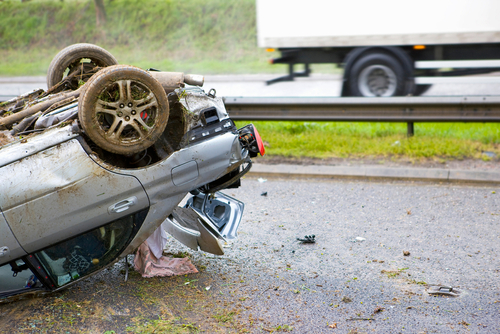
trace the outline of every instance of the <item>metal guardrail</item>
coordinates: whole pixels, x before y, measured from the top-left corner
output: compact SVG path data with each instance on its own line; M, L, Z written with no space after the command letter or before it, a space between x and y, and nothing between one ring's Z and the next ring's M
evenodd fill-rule
M369 121L392 122L407 122L407 136L414 136L414 122L500 122L500 96L464 96L462 97L389 97L369 98L347 97L340 98L328 97L299 97L295 98L285 97L227 97L225 101L226 109L233 120L318 121Z
M239 120L284 120L317 121L372 121L397 122L500 122L500 96L464 96L462 97L390 97L368 98L346 97L341 98L329 97L230 97L225 98L225 105L232 119Z
M313 121L368 121L391 122L408 122L408 135L413 135L414 131L413 122L500 122L500 96L443 96L439 97L378 97L374 98L350 97L225 97L226 108L233 120Z

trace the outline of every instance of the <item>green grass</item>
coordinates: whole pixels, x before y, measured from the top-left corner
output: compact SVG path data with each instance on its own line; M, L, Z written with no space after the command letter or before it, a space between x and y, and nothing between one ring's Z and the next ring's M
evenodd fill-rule
M134 65L144 68L153 67L168 71L199 72L204 74L237 73L286 72L286 67L269 65L266 60L272 56L256 45L255 0L191 0L187 1L105 0L107 23L100 27L96 26L94 2L90 0L82 1L35 1L23 2L11 0L0 2L0 56L3 60L0 64L0 75L43 75L54 55L63 48L74 43L93 43L105 48L113 54L120 63Z
M500 155L500 125L496 123L415 123L415 136L410 138L406 136L406 123L397 123L303 122L272 122L254 122L263 140L269 143L265 153L271 156L302 157L321 158L342 158L383 157L395 159L407 159L415 161L427 159L437 159L441 160L473 158L487 160L486 156L482 155L482 151L490 151ZM243 126L246 122L237 122L237 126Z
M189 324L178 323L179 319L169 319L165 320L161 318L157 320L145 320L136 319L135 325L127 327L127 331L129 332L147 334L158 333L181 334L196 333L200 331L195 325Z
M144 68L154 67L166 71L179 71L187 73L216 74L235 73L286 73L286 66L270 66L266 59L279 56L257 48L255 16L255 0L188 0L184 1L164 0L104 0L108 22L102 27L96 27L94 0L34 0L22 3L18 0L0 0L0 76L35 75L45 75L49 64L55 54L68 45L85 42L100 45L112 53L121 64L129 64ZM426 123L415 123L415 138L406 138L406 123L256 122L263 138L271 145L267 149L268 155L323 158L336 157L386 157L396 159L445 159L486 158L481 151L491 151L500 155L500 132L498 124ZM313 69L324 73L339 72L330 65L315 65Z

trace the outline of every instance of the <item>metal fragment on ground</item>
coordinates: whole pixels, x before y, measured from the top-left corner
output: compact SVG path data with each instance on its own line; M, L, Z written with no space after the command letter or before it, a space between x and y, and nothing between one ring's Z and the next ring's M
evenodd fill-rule
M427 289L427 293L431 295L441 295L446 296L457 297L460 295L461 291L454 288L450 286L431 286Z

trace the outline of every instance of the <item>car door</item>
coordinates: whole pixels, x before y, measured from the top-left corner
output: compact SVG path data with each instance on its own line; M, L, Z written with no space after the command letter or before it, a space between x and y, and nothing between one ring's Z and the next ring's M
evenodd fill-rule
M135 177L112 172L97 165L84 150L77 139L72 139L4 166L0 168L0 207L14 237L26 253L32 253L51 245L96 228L119 218L148 207L149 200L141 184ZM11 235L3 237L0 241L7 245L8 240L13 249L19 250ZM0 220L0 228L8 233L9 229Z
M0 264L8 262L16 259L26 254L25 252L19 244L6 221L1 210L0 211Z

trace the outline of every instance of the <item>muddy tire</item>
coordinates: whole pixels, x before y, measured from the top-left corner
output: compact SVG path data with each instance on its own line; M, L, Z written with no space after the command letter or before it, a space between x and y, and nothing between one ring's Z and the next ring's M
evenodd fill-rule
M78 88L80 81L86 82L90 78L96 67L104 67L119 64L111 53L100 47L92 44L81 43L68 46L62 50L54 57L49 66L47 76L47 85L49 89L57 84L66 77L71 74L75 74L75 78L69 83L67 83L67 87L74 90Z
M84 131L93 142L106 151L123 155L131 155L144 150L153 145L162 134L167 124L169 113L169 103L165 92L160 83L147 72L136 67L125 65L114 65L101 70L86 83L85 89L79 98L78 113L80 123Z

